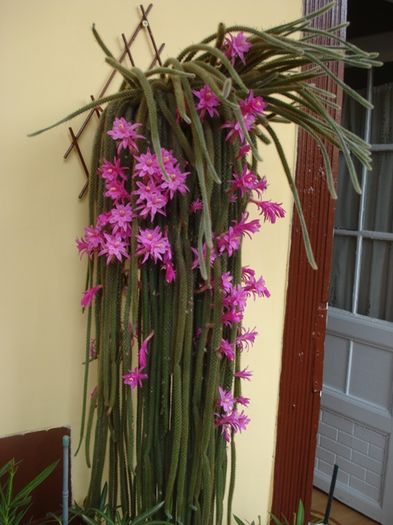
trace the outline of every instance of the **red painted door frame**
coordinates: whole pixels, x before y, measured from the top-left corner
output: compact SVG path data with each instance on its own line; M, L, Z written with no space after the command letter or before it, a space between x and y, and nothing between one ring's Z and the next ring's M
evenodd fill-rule
M290 518L297 507L300 498L305 503L307 517L310 511L316 443L320 406L320 393L322 386L323 352L326 324L326 314L331 266L335 201L330 198L327 189L321 154L313 140L304 132L300 130L298 136L298 146L296 170L296 180L318 267L316 272L307 264L298 217L294 214L291 244L280 388L272 512L277 516ZM347 0L338 0L334 8L317 19L316 26L322 29L346 21ZM318 85L336 94L338 106L342 101L342 90L329 79L325 77L319 80ZM304 0L304 13L309 13L327 4L331 0ZM330 147L329 151L334 173L337 177L338 150ZM343 67L333 62L330 68L343 77ZM341 115L337 111L334 115L338 120Z

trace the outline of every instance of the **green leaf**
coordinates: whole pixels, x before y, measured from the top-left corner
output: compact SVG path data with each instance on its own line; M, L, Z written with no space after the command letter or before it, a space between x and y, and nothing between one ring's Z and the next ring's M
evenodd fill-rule
M270 514L271 519L274 523L276 525L283 525L283 524L274 514Z
M233 516L235 520L238 525L246 525L246 523L240 519L240 518L235 515L233 515Z
M297 525L304 525L304 508L303 503L300 499L297 513L296 524Z
M15 499L22 499L31 494L31 492L48 478L58 465L59 461L56 461L47 467L41 472L22 489L15 497Z
M138 525L142 523L147 519L152 516L160 510L164 505L164 501L163 501L154 506L153 508L143 513L132 521L130 525Z

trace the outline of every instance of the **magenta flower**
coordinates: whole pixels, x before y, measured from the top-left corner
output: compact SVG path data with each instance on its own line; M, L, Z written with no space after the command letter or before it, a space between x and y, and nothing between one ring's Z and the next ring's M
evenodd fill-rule
M110 182L116 181L119 176L122 180L126 180L126 176L125 173L126 169L125 167L121 167L119 158L115 157L113 163L105 160L101 166L98 170L100 173L102 178L107 181Z
M248 220L249 215L248 212L244 212L239 222L237 224L235 221L233 222L234 226L233 227L237 234L243 236L247 234L251 239L251 234L257 233L261 229L260 220L256 219L249 221Z
M229 361L233 361L235 358L235 353L234 349L233 344L232 344L224 339L222 339L221 342L219 349L220 353L224 355Z
M115 258L120 262L122 262L123 258L128 258L129 256L127 250L128 243L124 240L122 238L119 234L111 235L104 233L105 240L102 249L99 253L99 255L106 255L107 259L107 264L111 263Z
M84 240L87 245L87 252L91 255L92 253L100 248L103 240L102 232L99 228L91 226L87 226L89 227L85 227L85 233Z
M102 285L98 285L90 288L83 292L82 297L80 303L83 308L88 307L91 305L94 298L96 296L100 289L104 288L103 287Z
M244 289L248 294L252 294L255 300L255 296L262 297L270 297L270 291L266 288L266 283L263 277L262 276L257 280L254 278L248 280L246 285Z
M242 379L249 380L252 376L252 372L245 368L245 369L238 371L234 373L234 377Z
M76 239L76 244L78 252L81 257L84 253L88 253L88 245L84 238L80 238L82 239Z
M138 357L139 363L139 369L142 370L147 366L148 345L149 342L154 335L154 329L143 341L141 344L139 351Z
M225 326L230 326L234 324L238 323L242 321L244 316L242 311L233 310L229 310L229 311L223 313L222 317L222 321Z
M223 388L219 386L218 388L219 392L219 396L218 405L223 409L226 414L231 413L233 409L235 400L231 392L229 391L224 390Z
M256 116L263 113L266 109L267 105L263 98L258 96L254 96L253 90L250 90L248 96L243 100L239 103L241 111L244 116L250 114Z
M162 234L159 226L157 226L153 229L140 229L140 230L137 236L138 249L136 253L138 255L143 255L142 263L145 263L148 258L151 258L155 262L163 260L165 255L170 254L171 259L171 248L167 237Z
M242 432L244 429L245 431L248 424L249 424L250 420L243 411L239 414L235 409L231 415L232 423L231 421L232 426L236 429L236 431Z
M249 168L244 164L243 169L241 174L233 173L233 179L229 181L231 184L231 190L234 191L238 190L242 197L248 194L252 191L256 191L259 195L260 194L267 189L267 181L265 177L259 178L251 171L247 169Z
M245 63L245 55L249 50L252 46L250 41L247 38L243 32L240 32L235 35L229 34L229 36L225 38L223 46L223 51L231 61L233 64L238 57L244 65Z
M129 149L131 153L137 153L138 151L136 141L139 139L144 139L144 136L137 133L138 128L140 128L142 124L138 123L133 124L125 119L125 118L121 117L122 118L115 118L112 129L106 133L114 139L114 140L118 141L117 152L120 153L122 149Z
M139 203L144 201L148 199L153 194L160 192L160 187L156 185L155 181L151 179L147 181L143 182L137 181L136 183L137 189L131 192L138 197L137 202Z
M228 293L232 290L232 282L233 278L230 272L223 272L221 276L221 284L224 291Z
M190 205L190 211L191 213L195 213L198 211L203 209L203 204L201 200L199 199L195 199Z
M164 216L166 215L164 210L167 204L167 199L165 195L159 192L154 192L146 195L145 202L137 207L138 212L140 217L146 218L149 214L151 222L153 222L155 215L158 213Z
M251 147L248 143L244 143L240 146L238 155L236 156L236 160L241 159L242 159L251 151Z
M113 227L113 233L116 234L119 230L121 234L122 233L129 233L130 228L130 224L133 218L133 214L130 203L125 205L121 204L117 204L110 212L109 222Z
M264 216L264 220L272 223L273 224L276 222L277 218L284 218L286 213L284 208L282 207L282 203L273 202L269 200L270 201L258 201L251 199L251 202L257 205L260 214Z
M169 283L173 282L176 278L176 271L172 262L168 260L169 261L164 262L163 268L165 271L165 279L167 283Z
M132 390L133 389L137 387L142 387L143 385L143 380L147 379L148 378L148 374L142 372L142 370L141 370L136 367L136 368L128 373L123 375L123 383L130 386Z
M174 197L175 192L178 192L182 194L187 193L188 189L185 183L186 179L190 172L181 172L179 168L176 167L166 171L168 171L169 180L164 180L161 185L161 188L168 191L171 199Z
M97 216L96 222L97 228L101 229L105 227L109 222L109 220L111 216L111 212L104 212Z
M140 177L149 176L155 176L161 172L159 166L158 161L156 155L151 153L149 147L145 153L135 157L136 162L134 169L136 175Z
M174 156L171 150L168 150L164 148L161 148L161 153L163 162L166 169L168 169L172 168L176 166L178 161L177 160Z
M255 340L255 339L258 334L255 330L246 329L242 328L241 333L237 336L236 341L236 346L242 351L246 349L247 350L254 344Z
M245 415L243 411L239 414L239 413L235 408L230 414L226 414L221 416L218 415L216 419L216 425L221 427L221 431L224 438L228 443L231 438L232 433L240 432L244 431L251 420Z
M230 226L227 232L223 233L216 239L217 245L218 250L220 254L227 252L229 256L232 256L235 251L239 250L241 243L241 236L236 230L233 226Z
M113 200L115 201L127 198L129 198L129 196L122 182L117 181L119 180L115 180L113 181L107 181L106 186L106 191L104 194L105 197L109 197Z
M246 397L240 396L238 396L235 400L236 403L247 407L249 404L250 403L250 399Z
M219 99L214 93L208 85L204 85L200 90L192 90L193 94L198 98L198 103L196 108L202 120L205 116L206 112L208 113L210 117L218 116L218 112L216 108L219 106Z
M244 311L246 304L248 295L247 290L240 285L234 285L231 289L226 295L223 302L225 308L237 308Z
M226 141L234 142L238 138L242 144L245 143L245 138L243 130L239 122L237 121L228 121L221 126L221 128L230 129L226 137ZM245 127L249 132L253 127L255 122L255 118L252 114L248 114L243 117Z

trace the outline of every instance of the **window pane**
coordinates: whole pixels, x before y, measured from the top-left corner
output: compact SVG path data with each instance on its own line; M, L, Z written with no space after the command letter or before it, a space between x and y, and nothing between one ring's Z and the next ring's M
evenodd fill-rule
M343 159L341 154L340 156L339 171L337 191L338 197L335 218L335 227L338 229L358 230L358 221L360 196L355 192ZM361 169L360 162L354 159L354 162L359 181L361 177Z
M373 170L367 176L367 183L365 201L364 228L368 230L387 232L393 232L393 152L381 152L373 154Z
M371 141L373 144L386 143L393 143L393 117L392 113L393 103L393 83L379 85L373 89L373 99L374 109L372 114Z
M358 224L359 204L360 200L359 196L354 190L342 155L340 155L338 182L337 190L338 196L335 219L335 227L341 229L357 230ZM364 130L366 110L352 99L344 95L343 103L342 122L345 127L356 134L362 137L364 136ZM361 164L355 157L353 159L359 182L361 178ZM364 97L364 89L360 92ZM351 73L348 69L347 74Z
M389 321L393 321L393 242L364 239L362 252L359 294L358 313L371 317Z
M351 311L352 307L352 298L354 277L356 245L356 238L342 236L336 235L334 239L333 262L333 267L330 286L330 296L329 305L346 310Z

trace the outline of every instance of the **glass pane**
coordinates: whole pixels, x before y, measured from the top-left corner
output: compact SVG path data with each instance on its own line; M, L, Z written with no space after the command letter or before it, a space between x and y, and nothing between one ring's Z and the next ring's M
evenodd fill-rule
M337 191L338 197L335 219L335 227L341 229L357 230L358 226L358 218L360 197L354 190L342 155L340 155L338 181ZM342 122L344 126L353 132L362 137L364 136L364 129L366 113L365 109L350 98L344 95L343 103ZM361 179L361 165L359 161L354 158L355 167L359 180ZM360 92L364 97L364 89Z
M365 198L364 223L364 228L369 230L393 233L393 152L381 152L373 154L373 170L367 176L367 186Z
M391 83L379 85L373 89L373 99L374 109L372 114L371 141L373 144L386 143L393 143L393 116L392 112L393 104L393 84Z
M393 321L393 242L364 239L362 252L359 294L358 313L371 317L389 321Z
M356 243L356 238L336 235L334 239L333 260L333 268L331 276L330 289L330 296L329 305L346 310L351 311L352 307L352 299L355 265Z
M360 196L355 192L343 159L342 155L340 155L338 182L337 191L338 196L335 217L335 228L341 229L358 230L358 225ZM360 181L361 176L361 169L360 162L355 159L354 160L355 167Z

